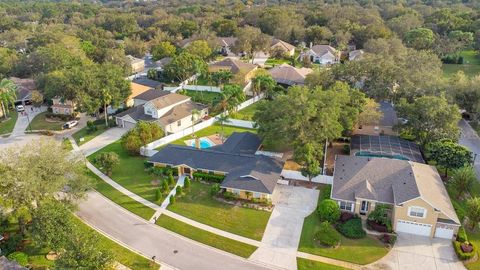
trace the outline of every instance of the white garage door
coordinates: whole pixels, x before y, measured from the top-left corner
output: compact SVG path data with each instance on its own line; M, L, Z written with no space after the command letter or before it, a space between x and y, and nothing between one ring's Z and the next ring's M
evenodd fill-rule
M431 233L432 226L428 224L417 223L408 221L398 220L397 223L396 230L397 232L401 232L418 235L426 236L430 236L430 231Z
M453 234L454 230L449 228L441 228L437 227L435 231L435 237L438 238L451 239L453 238Z
M123 121L123 128L129 129L133 129L131 128L135 127L136 124L131 122L125 121Z

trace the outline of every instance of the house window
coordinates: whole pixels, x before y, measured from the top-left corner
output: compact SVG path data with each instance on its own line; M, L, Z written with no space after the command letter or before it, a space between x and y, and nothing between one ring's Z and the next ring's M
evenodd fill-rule
M232 193L238 195L240 195L240 190L234 189L232 189Z
M257 192L254 192L253 194L253 198L261 198L261 194Z
M426 209L421 207L417 207L413 206L414 207L409 207L408 214L411 217L415 217L424 218L426 214Z
M353 211L353 203L351 202L340 201L339 205L341 210L349 211Z
M181 126L181 120L179 121L177 121L177 126Z

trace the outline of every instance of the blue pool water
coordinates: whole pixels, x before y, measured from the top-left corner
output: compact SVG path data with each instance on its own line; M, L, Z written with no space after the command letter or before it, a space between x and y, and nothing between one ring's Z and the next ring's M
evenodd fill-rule
M215 145L215 144L208 139L206 138L201 138L199 139L200 141L200 148L202 149L209 148ZM194 147L195 147L195 140L192 140L191 142L191 146Z

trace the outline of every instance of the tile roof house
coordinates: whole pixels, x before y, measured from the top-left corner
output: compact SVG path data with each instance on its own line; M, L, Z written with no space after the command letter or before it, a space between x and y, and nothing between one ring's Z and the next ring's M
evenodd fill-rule
M306 52L302 53L302 57L309 57L309 58L313 63L317 63L323 65L334 64L339 63L340 59L340 52L336 50L336 49L328 45L315 45L307 50Z
M235 132L221 145L214 146L206 149L199 149L192 147L169 144L148 160L156 166L167 166L178 168L180 174L187 174L191 175L196 171L226 176L220 186L229 192L236 194L244 199L256 198L265 199L270 199L281 173L283 166L283 161L278 159L261 155L255 155L261 144L260 138L255 134L248 132L239 133Z
M271 51L278 50L279 50L283 51L285 55L289 56L293 56L295 53L295 46L288 43L279 39L273 38L272 41L270 48Z
M130 65L132 74L133 73L137 73L143 71L145 68L145 60L143 59L137 58L131 55L127 55L126 58L127 63Z
M254 72L257 68L255 64L246 63L242 61L230 58L226 58L220 61L210 64L208 68L208 72L229 71L240 80L246 83L254 76Z
M363 59L362 58L364 54L364 51L362 50L354 50L349 52L349 60L352 61Z
M135 126L138 121L156 122L168 134L180 131L193 125L195 121L199 120L208 115L208 111L207 106L198 103L192 102L190 97L166 91L151 89L133 98L135 106L127 110L120 113L115 116L117 125L126 128L131 128ZM200 112L194 121L192 121L192 111L196 109Z
M272 77L277 83L289 86L296 85L304 85L306 76L312 72L313 70L309 68L296 68L288 64L282 64L280 65L268 70L268 71Z
M331 198L337 201L341 210L353 212L362 215L368 215L378 204L386 204L392 206L392 223L394 231L426 236L453 239L461 224L457 216L445 187L435 167L425 164L402 160L383 158L345 156L337 156L336 158Z

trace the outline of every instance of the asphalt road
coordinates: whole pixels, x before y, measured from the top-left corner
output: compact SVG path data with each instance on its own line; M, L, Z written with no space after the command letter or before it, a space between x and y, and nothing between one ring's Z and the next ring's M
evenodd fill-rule
M269 269L265 267L234 255L229 254L209 247L172 233L156 225L147 222L113 203L96 192L89 192L87 200L80 203L77 215L89 224L107 234L111 237L136 250L142 253L148 257L156 256L156 260L182 270L188 270L192 269L199 270L242 270L247 269L252 270Z
M473 129L466 121L462 119L459 123L459 127L461 128L461 136L459 140L459 143L464 146L471 150L473 153L477 155L475 159L475 164L474 164L476 172L477 172L477 177L480 177L480 138Z

